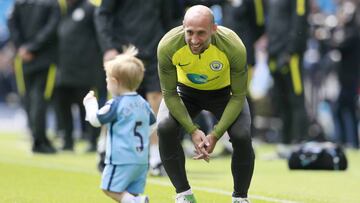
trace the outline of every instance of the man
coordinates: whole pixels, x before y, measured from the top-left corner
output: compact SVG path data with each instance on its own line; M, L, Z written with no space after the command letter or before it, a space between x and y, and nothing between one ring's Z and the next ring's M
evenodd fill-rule
M55 66L49 66L55 61L56 55L56 31L60 16L60 12L56 1L48 0L16 0L13 11L9 20L9 26L11 37L17 49L17 54L21 59L22 67L17 67L16 70L19 93L22 97L28 118L29 125L33 139L32 151L36 153L54 153L55 150L46 136L46 107L52 95L52 90L55 74Z
M245 47L238 36L231 30L214 24L214 17L211 10L205 6L197 5L189 8L184 17L183 25L175 28L168 32L159 43L158 50L159 65L158 69L161 87L164 99L160 105L158 116L158 130L160 155L166 171L177 192L176 203L192 203L196 202L187 179L185 167L185 158L179 137L179 128L183 127L191 136L197 154L194 158L208 161L218 139L227 131L233 147L232 162L231 166L234 184L233 202L249 203L247 195L254 168L254 154L250 134L250 114L248 104L246 100L247 84L247 67ZM196 126L192 119L202 110L207 110L215 115L219 121L207 136Z
M138 57L144 62L146 71L144 79L138 91L142 96L148 100L155 114L158 112L159 105L162 98L161 94L159 81L157 71L156 46L163 35L172 25L171 8L171 1L165 0L127 0L123 1L113 0L102 0L101 4L95 15L95 20L96 26L99 36L100 44L104 53L104 62L112 59L121 52L123 46L132 44L139 49L139 53ZM160 159L158 148L158 142L156 134L151 136L150 159L150 171L152 175L163 175L162 170L162 165Z
M231 29L237 33L241 38L245 45L247 50L247 62L251 69L255 64L255 44L258 39L263 35L265 27L265 15L264 11L265 1L263 0L245 0L241 1L237 0L228 0L224 8L227 15L224 14L223 25Z
M98 95L106 95L105 73L102 68L102 57L98 41L94 40L97 36L94 23L94 16L95 6L87 0L59 0L62 12L62 16L58 28L59 53L58 56L58 67L55 96L58 110L58 116L62 121L64 129L64 142L62 148L63 150L74 151L73 124L72 108L75 103L79 108L80 116L82 124L82 133L88 133L89 139L89 143L88 152L96 152L97 138L100 133L99 129L93 127L87 123L83 123L85 120L85 110L82 104L83 97L88 93L90 89L96 90ZM104 105L104 98L100 96L100 105Z
M264 10L265 0L245 0L241 1L237 0L228 0L224 6L224 12L225 14L223 20L223 25L235 31L242 40L246 48L249 77L249 83L251 80L253 75L254 69L256 62L256 56L255 44L260 38L263 34L265 30L265 14ZM252 100L251 95L247 97L250 108L251 116L253 120L255 113L254 103ZM251 130L253 136L254 134L255 128L252 121Z
M281 134L282 136L282 145L279 146L278 152L281 158L287 158L290 154L290 145L298 143L303 140L307 132L307 128L308 120L305 109L303 77L303 69L302 64L303 58L303 54L306 48L307 34L308 27L307 18L309 11L308 6L309 0L267 0L268 10L268 21L266 27L266 31L268 38L268 53L270 61L269 66L271 74L274 80L274 104L280 115L283 125Z
M339 9L337 14L339 22L335 30L333 40L333 45L340 51L342 58L337 69L337 74L340 87L340 91L336 103L335 114L335 118L337 122L338 132L339 137L338 138L340 143L345 146L347 145L356 149L360 149L359 136L359 127L358 129L359 117L356 110L360 79L360 68L359 61L360 41L359 29L360 23L360 10L358 5L360 5L357 1L349 0L344 0L339 2Z

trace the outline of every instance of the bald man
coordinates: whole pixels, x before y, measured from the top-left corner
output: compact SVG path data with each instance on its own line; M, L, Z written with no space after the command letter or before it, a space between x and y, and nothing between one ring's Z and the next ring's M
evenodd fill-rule
M233 149L231 168L234 182L234 190L232 196L232 203L249 203L247 196L254 168L254 153L250 133L250 116L248 104L246 100L247 82L246 50L240 38L230 29L214 24L214 17L212 11L204 6L197 5L189 8L184 17L183 25L170 30L162 39L158 46L158 57L159 63L158 70L163 97L157 117L160 155L166 171L177 192L176 203L195 203L196 201L188 182L185 167L185 158L179 136L179 130L182 126L191 136L197 154L193 159L209 161L212 152L218 140L227 130ZM214 114L218 122L207 136L194 124L193 119L201 110L206 110Z

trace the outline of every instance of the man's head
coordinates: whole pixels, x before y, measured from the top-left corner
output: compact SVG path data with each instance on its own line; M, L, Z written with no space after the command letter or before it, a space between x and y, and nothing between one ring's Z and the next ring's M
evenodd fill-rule
M207 49L211 41L212 34L216 32L217 26L214 22L214 17L212 11L208 7L200 5L196 5L188 9L184 16L183 25L185 32L185 38L186 42L189 46L193 54L198 54L202 53L206 49Z
M114 95L118 94L120 89L124 89L132 91L136 91L143 79L145 70L142 61L136 57L135 57L138 51L134 46L130 46L125 48L123 53L119 55L114 59L106 62L104 65L106 73L107 89Z

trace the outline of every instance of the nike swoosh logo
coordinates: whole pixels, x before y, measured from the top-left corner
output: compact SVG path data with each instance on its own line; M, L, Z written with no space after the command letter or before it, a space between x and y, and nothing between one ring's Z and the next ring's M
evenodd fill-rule
M185 64L181 64L179 61L178 66L179 66L181 67L186 66L190 64L190 62Z

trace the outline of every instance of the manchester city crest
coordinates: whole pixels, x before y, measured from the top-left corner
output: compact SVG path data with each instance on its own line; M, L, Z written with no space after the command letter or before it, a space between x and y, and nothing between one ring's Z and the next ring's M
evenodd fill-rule
M221 62L217 61L214 61L210 63L210 68L214 71L220 71L222 69L223 65Z

